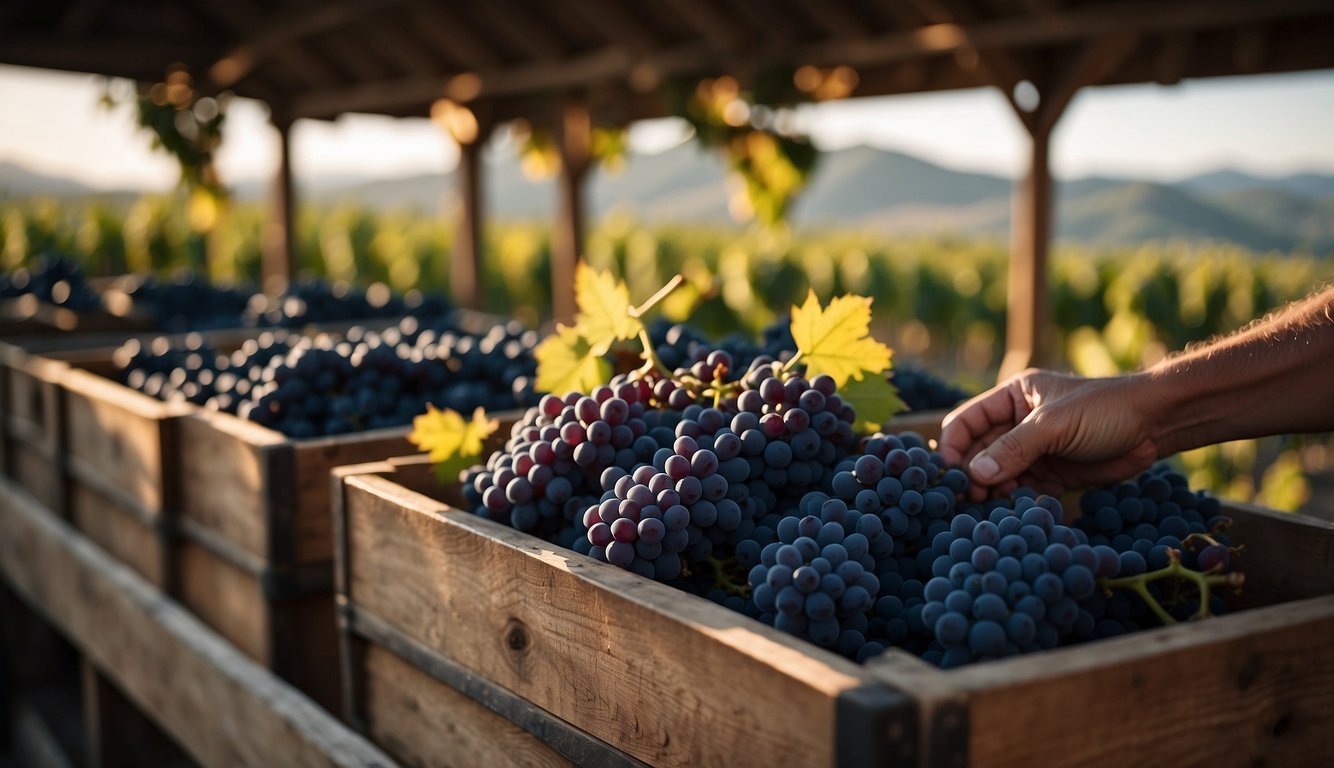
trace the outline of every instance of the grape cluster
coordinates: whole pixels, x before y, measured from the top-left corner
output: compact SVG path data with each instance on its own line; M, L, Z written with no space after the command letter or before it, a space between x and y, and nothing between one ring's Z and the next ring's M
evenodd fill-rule
M591 504L603 502L630 468L649 464L658 450L671 444L678 413L652 407L652 386L648 380L628 381L622 378L613 385L600 387L587 396L572 392L563 398L547 394L515 424L504 447L490 456L486 465L472 468L462 475L465 497L478 514L525 531L532 531L575 547L576 522L582 523L585 511Z
M341 338L330 335L307 337L284 331L265 332L225 355L193 333L175 347L164 337L145 344L133 339L117 351L115 359L126 385L163 400L195 403L217 411L236 414L296 438L336 435L408 424L430 404L466 412L480 406L492 410L506 410L529 405L536 400L532 385L536 368L532 353L537 335L514 324L496 327L481 337L450 329L424 329L414 318L406 318L397 326L378 333L355 328Z
M1119 563L1115 553L1108 546L1090 546L1082 533L1062 524L1063 507L1054 497L1018 495L1009 502L995 504L985 515L981 506L971 506L968 513L954 516L948 530L937 535L929 548L932 578L925 583L922 623L934 642L924 655L926 660L947 667L1043 649L1093 636L1101 608L1089 606L1097 593L1097 579L1118 576Z
M0 274L0 298L11 298L31 294L43 303L52 304L78 311L87 311L102 308L101 297L91 286L82 270L74 260L67 256L57 253L47 253L37 258L31 268L20 268L11 273Z
M1088 492L1080 499L1081 516L1074 524L1092 544L1108 546L1118 554L1122 576L1133 576L1170 567L1174 551L1181 566L1192 571L1222 573L1233 569L1231 542L1226 530L1232 521L1222 513L1219 500L1202 492L1192 492L1185 477L1162 464L1124 482ZM1179 621L1197 614L1201 607L1198 593L1179 581L1150 582L1148 591ZM1115 594L1108 607L1111 618L1121 622L1123 631L1131 631L1142 625L1154 626L1161 622L1142 600L1127 601ZM1214 594L1206 607L1213 614L1224 613L1227 607L1221 596Z

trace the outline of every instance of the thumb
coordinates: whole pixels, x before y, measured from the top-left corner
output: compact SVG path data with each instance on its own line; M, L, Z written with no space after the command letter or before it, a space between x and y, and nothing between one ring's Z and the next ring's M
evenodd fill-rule
M1050 431L1037 425L1031 420L1024 420L1008 432L1003 434L970 461L968 467L969 473L975 481L985 485L995 485L1017 477L1048 451L1050 442Z

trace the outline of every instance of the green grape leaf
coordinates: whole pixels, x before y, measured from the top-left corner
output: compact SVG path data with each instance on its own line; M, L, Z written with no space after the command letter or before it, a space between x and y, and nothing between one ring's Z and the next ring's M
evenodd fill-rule
M877 374L869 374L859 378L852 378L839 387L838 393L846 403L852 405L856 412L857 419L853 426L855 431L862 433L873 433L881 430L895 415L909 409L901 399L894 384L888 380L888 370Z
M428 404L426 413L415 417L408 439L418 448L429 453L429 457L442 481L450 481L456 479L459 472L481 459L486 439L500 427L497 419L488 418L483 408L475 409L471 420L467 421L456 411L449 409L440 410Z
M574 327L588 340L594 355L604 355L615 341L635 339L643 328L642 321L630 315L631 307L627 285L606 272L598 272L581 261L577 266L575 280L575 297L578 310Z
M536 391L561 394L573 391L588 393L598 386L606 383L612 374L611 366L593 346L586 337L574 328L558 324L556 333L543 340L534 351L537 364Z
M889 370L893 353L889 347L877 341L869 335L872 299L866 297L847 295L833 299L825 309L821 308L815 293L811 289L804 304L793 308L791 329L802 362L806 364L808 378L822 373L830 375L840 387L852 377L859 377L864 373L875 374Z

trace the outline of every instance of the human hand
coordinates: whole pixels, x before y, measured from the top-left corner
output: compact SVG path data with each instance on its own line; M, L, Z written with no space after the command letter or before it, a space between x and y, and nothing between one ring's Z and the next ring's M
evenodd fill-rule
M945 417L939 449L947 463L965 465L973 484L969 496L979 501L992 493L1008 493L1021 483L1044 493L1059 494L1065 490L1123 480L1149 467L1161 455L1153 437L1157 405L1143 373L1104 378L1087 378L1029 369L964 403Z

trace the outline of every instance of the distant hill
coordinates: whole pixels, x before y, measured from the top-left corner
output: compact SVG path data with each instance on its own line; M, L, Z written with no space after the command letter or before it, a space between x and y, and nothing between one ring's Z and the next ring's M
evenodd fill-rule
M1263 178L1227 169L1167 184L1124 178L1090 177L1061 181L1056 186L1056 237L1092 243L1116 245L1168 239L1228 241L1257 250L1334 252L1334 176L1310 174ZM809 185L793 206L792 221L797 228L840 228L892 234L943 233L1002 235L1009 227L1013 181L1000 176L947 169L906 154L867 147L856 147L823 154ZM736 226L728 211L729 188L722 157L688 142L658 155L631 155L620 172L595 169L586 188L588 211L595 218L622 211L648 223ZM372 180L349 177L306 177L297 182L303 198L322 203L345 202L385 210L415 209L433 215L450 215L458 205L454 174L427 174ZM503 220L551 218L557 205L554 181L533 182L523 177L516 157L490 153L484 159L487 214ZM41 192L58 196L82 196L91 191L77 182L32 173L12 163L0 163L0 198ZM235 186L240 199L257 199L266 185L251 182Z
M35 194L43 194L61 197L80 196L90 194L93 190L89 187L78 182L60 177L43 174L30 170L16 163L0 160L0 199L29 196Z

